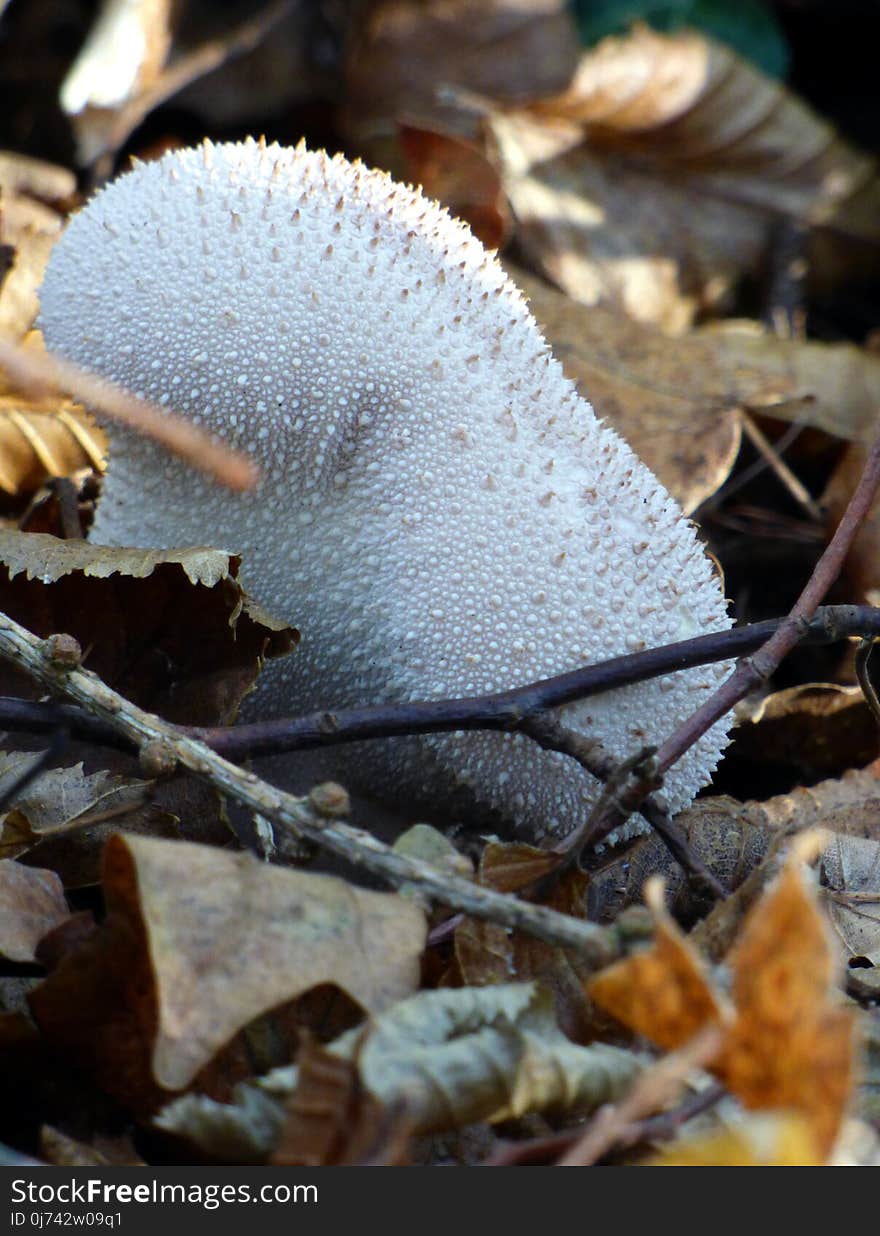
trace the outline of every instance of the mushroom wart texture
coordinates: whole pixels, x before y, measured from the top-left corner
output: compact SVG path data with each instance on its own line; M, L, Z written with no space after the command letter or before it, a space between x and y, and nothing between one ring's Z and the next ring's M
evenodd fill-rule
M253 456L263 470L259 489L241 496L221 489L149 442L111 424L109 469L91 537L99 543L151 547L210 544L241 554L243 582L264 606L300 627L303 639L293 656L268 665L248 706L250 716L497 691L618 654L730 626L720 585L692 527L657 480L564 377L519 292L467 228L417 191L340 157L250 142L178 151L125 174L98 194L72 221L53 253L42 291L41 327L52 350L192 419ZM291 782L330 775L391 805L405 803L427 814L471 818L531 838L568 832L597 799L598 783L574 762L514 735L476 733L376 741L291 759ZM716 688L726 668L710 665L567 705L563 720L619 757L662 738ZM671 771L664 791L670 808L683 808L709 779L727 739L720 723Z

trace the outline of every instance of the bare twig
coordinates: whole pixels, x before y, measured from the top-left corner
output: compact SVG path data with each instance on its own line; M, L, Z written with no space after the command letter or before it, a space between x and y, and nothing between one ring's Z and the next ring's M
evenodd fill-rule
M803 484L783 459L780 448L769 441L747 411L741 411L740 418L743 430L765 464L776 476L813 522L819 524L822 520L822 515L818 505ZM791 435L794 426L788 429L786 436Z
M666 1106L677 1096L691 1071L708 1065L717 1054L722 1040L722 1032L718 1026L709 1026L702 1030L684 1047L662 1058L637 1078L628 1095L615 1105L605 1107L596 1113L576 1143L558 1162L557 1166L590 1166L618 1144L629 1145L640 1137L644 1119Z
M232 727L180 727L182 732L201 741L229 759L238 759L345 744L366 739L467 730L528 730L528 718L576 700L662 675L718 661L729 660L762 646L786 619L776 619L698 637L600 662L568 673L495 694L445 700L419 701L334 710ZM840 605L821 608L806 629L803 642L823 644L857 636L880 637L880 607ZM45 704L0 697L0 727L38 733L54 729L59 713ZM117 731L72 706L59 706L72 735L117 748L128 746Z
M839 574L851 545L875 498L880 484L880 438L872 445L860 480L837 528L794 607L763 646L752 657L742 657L731 675L704 705L691 715L657 751L658 771L663 774L710 728L752 690L766 682L782 660L802 639L821 601Z
M880 701L870 676L869 669L869 662L875 640L867 638L863 638L857 649L855 660L857 679L866 702L875 720L880 725Z
M558 946L575 948L595 966L605 965L621 950L615 930L600 927L477 885L418 860L399 855L370 834L336 818L321 815L314 805L314 795L305 800L281 791L231 763L186 733L133 705L88 670L60 666L54 651L58 641L39 639L5 615L0 615L0 655L30 674L47 689L72 700L140 748L159 748L172 761L207 779L223 793L290 833L299 833L320 846L398 885L413 885L430 898L472 916L502 924Z
M806 635L822 599L837 577L857 532L875 500L880 483L880 441L879 437L873 444L859 482L836 530L794 607L754 656L741 657L733 672L717 691L678 728L657 750L654 763L647 770L637 765L628 785L623 788L567 840L570 846L583 849L622 826L656 786L657 781L714 725L751 691L768 680L781 661Z
M579 761L591 774L606 782L617 766L598 741L588 740L563 725L553 710L561 704L666 673L732 657L763 645L784 620L770 620L612 659L559 676L492 695L446 700L404 703L338 710L233 727L179 727L178 732L202 741L214 751L233 760L383 737L467 730L519 730L547 749L559 751ZM77 708L0 697L0 725L8 730L40 733L51 731L62 718L73 736L118 749L132 749L132 745L114 728ZM663 839L673 856L699 886L720 898L726 891L695 853L663 807L649 795L636 808ZM806 629L805 642L825 643L857 635L880 635L880 608L835 605L818 611ZM597 828L569 836L556 850L575 859L585 846L596 844L628 815L630 802L643 796L640 782L616 799L616 814L603 813Z
M0 338L0 365L14 382L24 390L42 394L59 389L117 421L130 427L160 443L172 453L234 490L251 489L258 478L256 466L246 456L219 442L190 422L154 404L138 398L126 390L56 356L35 352Z

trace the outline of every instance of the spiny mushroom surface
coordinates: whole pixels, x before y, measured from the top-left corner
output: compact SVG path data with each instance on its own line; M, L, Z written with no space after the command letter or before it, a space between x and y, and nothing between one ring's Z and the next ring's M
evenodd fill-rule
M320 708L490 693L611 656L729 626L722 592L693 529L657 480L566 380L519 293L468 229L419 192L343 158L249 142L174 152L118 178L73 219L53 253L43 288L41 325L49 346L62 355L186 416L256 457L264 476L258 490L240 497L223 490L141 438L111 425L110 466L92 535L98 543L149 547L212 544L241 554L243 583L267 608L298 626L304 637L295 655L268 666L248 710L264 717ZM485 733L374 741L324 752L302 775L332 775L391 804L406 801L429 813L479 815L530 838L568 832L596 800L598 784L572 761L516 736ZM714 690L726 670L710 665L565 706L564 721L620 757L664 736ZM666 801L678 810L708 781L726 741L726 726L720 723L668 775Z

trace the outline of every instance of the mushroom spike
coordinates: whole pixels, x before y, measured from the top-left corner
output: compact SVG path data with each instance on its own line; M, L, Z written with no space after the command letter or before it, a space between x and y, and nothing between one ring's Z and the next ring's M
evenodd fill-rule
M53 253L43 287L41 325L51 349L189 417L255 457L264 476L258 492L232 496L120 427L110 426L110 467L92 535L97 542L144 546L214 543L242 555L242 580L265 606L301 628L297 653L266 668L248 710L266 716L378 702L482 694L553 675L592 660L730 625L719 584L691 526L651 473L578 395L550 353L520 293L464 226L416 191L378 172L303 147L206 144L139 167L104 189L71 223ZM301 777L332 775L393 805L406 802L436 815L480 816L534 838L569 831L597 798L597 782L570 760L514 735L475 733L389 740L330 750L299 766ZM707 698L726 670L712 665L568 705L563 720L621 757L662 736ZM682 808L709 779L727 737L720 723L671 771L665 791L671 808ZM167 239L161 248L145 222L155 215Z

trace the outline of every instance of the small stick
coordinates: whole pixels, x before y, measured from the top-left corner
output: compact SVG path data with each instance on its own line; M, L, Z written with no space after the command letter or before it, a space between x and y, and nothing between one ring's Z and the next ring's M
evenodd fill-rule
M258 479L258 469L246 456L221 443L188 421L54 355L40 354L0 338L0 365L17 386L29 393L44 395L54 390L63 390L74 398L151 438L177 456L232 489L240 491L252 488Z
M717 1055L722 1042L722 1032L718 1026L708 1026L697 1033L688 1044L664 1057L637 1078L628 1095L617 1104L600 1109L591 1120L578 1140L558 1162L557 1167L590 1166L606 1154L617 1144L630 1145L641 1137L644 1120L666 1106L679 1094L690 1072L709 1064Z
M754 655L741 658L731 675L703 706L693 713L657 751L658 772L663 774L709 729L752 690L766 682L782 660L802 639L821 601L840 573L852 543L875 499L880 485L880 437L872 445L861 477L834 535L819 560L808 582L791 611L768 640Z
M880 702L869 672L869 662L875 641L870 638L863 638L857 649L855 659L855 667L858 682L866 702L876 722L880 725Z
M49 690L72 700L141 748L157 748L168 758L213 783L221 792L275 824L284 835L301 834L314 843L386 879L395 886L414 885L429 898L474 917L499 923L555 945L574 948L598 969L620 954L623 945L614 929L602 927L477 885L420 860L401 856L367 832L342 821L335 813L347 809L347 795L338 788L329 797L336 803L333 816L319 810L320 797L314 790L307 800L282 791L219 756L207 746L126 700L90 671L60 664L55 651L59 639L40 640L6 615L0 614L0 655L28 673Z
M743 430L763 460L813 522L818 524L822 522L822 514L816 502L803 484L787 464L777 448L771 443L760 429L748 411L743 410L739 413Z
M611 659L551 678L495 694L455 699L384 704L306 714L298 717L225 727L180 727L180 731L203 742L217 752L233 760L341 744L373 738L467 730L531 729L526 719L565 703L672 672L735 657L762 646L785 619L773 619ZM820 608L806 630L803 643L825 644L857 636L868 638L880 636L880 607L842 605ZM57 713L47 704L0 696L0 727L41 734L55 728ZM117 749L129 746L116 731L68 704L60 707L73 735Z

